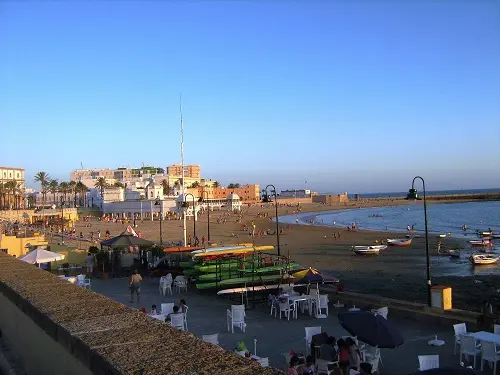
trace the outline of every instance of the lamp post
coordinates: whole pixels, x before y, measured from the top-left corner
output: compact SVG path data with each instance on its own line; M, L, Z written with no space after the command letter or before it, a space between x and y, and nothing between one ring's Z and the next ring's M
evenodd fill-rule
M268 203L272 201L269 199L268 188L272 186L271 194L274 194L274 198L275 198L274 202L275 206L276 222L276 228L277 244L278 256L280 256L280 252L279 231L279 222L278 215L277 196L276 189L274 185L270 184L265 187L265 194L263 199L263 203L264 202Z
M194 225L193 232L193 239L196 243L196 203L194 195L190 193L188 193L184 195L184 207L189 207L189 205L187 201L186 202L187 196L191 196L193 204L193 221Z
M208 216L207 225L207 240L209 245L210 243L210 210L208 198L209 194L208 191L203 190L202 192L202 196L200 199L201 202L205 201L204 200L203 196L206 194L207 197L205 203L206 201L207 207Z
M65 202L63 199L61 202L61 244L64 245L64 206Z
M412 187L406 197L407 200L418 200L422 199L418 195L417 190L414 188L415 180L419 178L422 182L423 186L424 216L425 222L425 231L426 253L426 266L428 297L428 305L430 308L432 304L431 301L431 288L432 284L431 280L430 259L429 252L428 229L427 209L426 204L426 195L425 182L423 178L419 176L415 176L412 182Z
M160 211L159 215L160 225L159 224L160 230L160 246L162 246L163 242L162 230L163 212L163 208L161 202L161 201L158 196L155 202L155 206L160 206Z

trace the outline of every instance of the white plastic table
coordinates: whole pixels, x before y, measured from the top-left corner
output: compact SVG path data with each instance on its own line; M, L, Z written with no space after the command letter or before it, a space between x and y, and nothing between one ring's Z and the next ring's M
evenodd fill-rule
M165 321L166 316L162 314L159 314L155 315L150 315L150 317L151 317L158 320Z
M481 331L473 333L468 333L467 336L469 336L473 337L477 340L480 341L484 341L493 342L497 345L500 345L500 334L495 334L491 332Z
M288 299L289 301L293 302L295 310L296 309L298 308L298 302L305 302L309 300L309 296L303 295L299 296L289 296ZM304 304L303 304L301 309L301 313L304 313Z

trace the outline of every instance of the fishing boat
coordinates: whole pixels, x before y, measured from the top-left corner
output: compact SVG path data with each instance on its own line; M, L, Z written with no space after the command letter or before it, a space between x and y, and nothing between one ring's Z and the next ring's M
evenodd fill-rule
M493 264L497 263L500 259L500 255L496 254L473 254L470 259L473 264L478 265L482 265Z
M493 234L492 233L491 238L496 239L500 239L500 234Z
M387 244L390 246L409 247L411 244L412 240L411 238L409 239L387 239Z
M491 240L471 240L469 242L471 246L489 246L491 242L489 241Z
M381 250L386 248L388 246L384 245L381 245L383 246L353 246L352 249L355 254L360 255L379 255L380 251Z

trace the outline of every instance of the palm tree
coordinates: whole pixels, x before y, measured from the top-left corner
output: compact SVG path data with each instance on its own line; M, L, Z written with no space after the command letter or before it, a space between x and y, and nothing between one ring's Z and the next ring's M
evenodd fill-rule
M121 188L125 188L125 185L122 183L118 181L116 182L115 182L113 186Z
M95 188L99 188L101 192L101 198L103 198L104 194L104 190L107 186L108 188L108 183L107 183L105 178L103 177L99 177L96 182L94 186Z
M56 179L52 179L48 184L48 191L53 194L53 204L56 204L56 193L58 190L58 180Z
M34 177L34 181L40 183L42 194L43 204L45 207L46 196L47 192L47 188L50 178L50 176L45 172L42 171L37 173Z
M70 181L69 184L69 189L70 191L73 195L73 207L76 207L76 194L77 196L76 187L76 182L74 181Z
M164 178L161 182L161 185L163 189L163 195L169 195L170 193L170 187L169 182L165 179Z
M220 185L221 184L217 181L214 181L213 183L213 187L218 188Z
M63 201L66 202L66 196L69 191L69 183L64 181L59 184L59 189L60 191L63 195Z
M13 199L12 200L12 207L16 209L16 201L18 185L17 181L13 180L12 180L5 182L4 187L8 195L8 205L11 206L11 200L10 196L12 195Z
M196 181L192 183L191 188L197 188L199 186L199 182Z
M233 183L233 188L239 188L240 186L240 184L239 183L235 183L234 185Z
M81 206L85 206L86 204L86 194L88 190L88 189L80 180L76 185L75 190L79 193L80 197L80 204Z
M176 182L175 180L174 187L175 189L179 189L181 185L179 180L177 180Z
M5 183L0 182L0 210L2 210L4 209L5 201L5 197L7 190L4 184Z
M226 187L229 189L233 189L235 187L233 183L231 183Z

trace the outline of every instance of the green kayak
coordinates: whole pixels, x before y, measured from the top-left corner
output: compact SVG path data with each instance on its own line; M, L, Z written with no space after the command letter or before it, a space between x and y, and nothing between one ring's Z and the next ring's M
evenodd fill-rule
M212 273L202 274L198 276L198 280L203 282L208 281L214 281L219 280L217 281L228 279L232 277L234 277L238 275L238 274L237 270L236 272L228 273L226 272L218 274L219 273Z
M275 266L263 267L252 270L251 267L244 269L240 269L239 271L246 273L259 273L257 274L263 273L279 271L287 269L293 270L299 267L300 267L300 265L295 263L289 263L291 264L287 264Z
M196 263L192 261L180 261L179 264L179 266L185 269L190 269L195 267Z
M218 282L213 282L203 283L197 282L196 285L197 289L210 289L220 287L225 287L241 285L242 287L246 282L246 284L259 283L270 281L278 281L282 278L280 274L273 275L266 275L258 277L256 276L249 276L222 280Z
M199 272L197 270L193 269L184 269L183 272L184 275L187 276L194 276L199 274Z
M195 267L199 272L212 273L220 271L232 270L237 271L240 267L241 269L241 263L221 263L223 264L215 265L205 265L197 267ZM251 267L252 267L252 262L246 262L244 263L246 268ZM258 263L256 260L255 264L257 265Z

